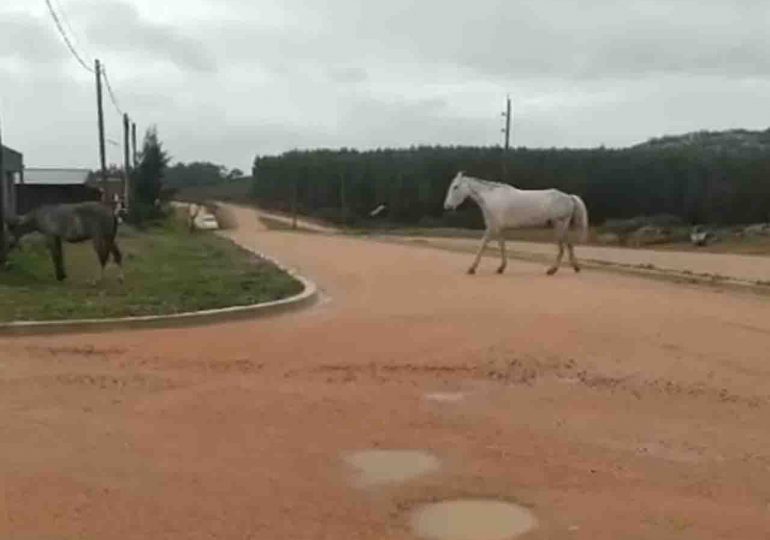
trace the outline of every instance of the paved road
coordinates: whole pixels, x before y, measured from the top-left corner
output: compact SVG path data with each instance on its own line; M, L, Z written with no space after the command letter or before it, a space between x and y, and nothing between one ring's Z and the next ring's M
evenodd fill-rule
M318 282L329 300L310 310L273 319L194 329L43 338L2 339L0 358L0 538L305 538L410 539L408 510L425 501L462 496L481 496L514 500L531 508L541 525L526 538L642 539L765 538L770 535L770 361L770 302L761 298L595 272L544 277L541 264L512 262L508 274L466 276L467 255L342 237L263 230L252 211L236 210L240 228L230 233L238 242L270 253ZM424 448L442 459L440 471L402 484L359 490L340 456L346 451L369 448ZM462 392L465 400L436 403L425 398L431 392Z

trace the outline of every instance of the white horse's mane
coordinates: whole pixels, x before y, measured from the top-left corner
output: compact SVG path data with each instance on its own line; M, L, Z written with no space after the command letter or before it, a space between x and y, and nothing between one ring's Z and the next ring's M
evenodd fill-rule
M493 189L501 187L505 187L509 185L504 183L495 182L466 175L461 172L463 180L464 179L470 180L480 185L489 189Z

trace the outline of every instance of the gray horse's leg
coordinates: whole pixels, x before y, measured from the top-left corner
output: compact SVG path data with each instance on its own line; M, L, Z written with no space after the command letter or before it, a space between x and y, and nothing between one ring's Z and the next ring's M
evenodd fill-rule
M481 245L477 253L473 263L469 269L467 274L474 275L478 266L482 255L488 244L490 240L492 235L491 230L487 229L483 237Z
M100 266L100 275L99 282L104 280L105 267L107 263L110 251L107 242L104 238L95 237L93 240L93 244L99 260Z
M565 220L556 221L555 228L559 251L553 266L548 269L547 274L552 275L556 274L561 264L564 255L566 235L567 235L569 224L569 219Z
M110 251L112 255L114 262L118 265L119 269L119 278L118 278L121 283L124 282L125 278L122 265L122 254L118 247L116 243L113 238L113 240L110 245Z
M505 243L505 238L503 233L501 232L499 236L499 242L501 257L501 266L497 269L498 274L502 274L505 270L507 266L507 257Z
M54 236L47 239L49 249L54 264L56 279L59 281L66 279L66 273L64 267L63 253L62 246L62 241L60 237Z

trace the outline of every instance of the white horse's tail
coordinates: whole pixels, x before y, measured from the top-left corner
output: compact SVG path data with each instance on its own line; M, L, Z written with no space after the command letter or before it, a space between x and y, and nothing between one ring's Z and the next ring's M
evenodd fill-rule
M572 217L572 225L579 230L579 238L582 243L588 242L589 220L588 211L582 199L576 195L572 195L572 198L575 203L575 208Z

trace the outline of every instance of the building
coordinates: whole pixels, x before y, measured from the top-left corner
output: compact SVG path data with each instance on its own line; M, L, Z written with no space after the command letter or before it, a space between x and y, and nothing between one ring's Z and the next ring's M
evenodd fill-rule
M5 217L17 215L17 199L14 187L23 177L24 172L23 155L9 147L1 146L3 155L2 164L3 169L0 175L0 189L2 189L5 213Z
M72 203L101 200L101 190L88 183L91 172L89 169L61 168L26 168L16 188L17 213L24 214L40 206L54 204Z
M125 189L125 181L122 171L109 170L107 175L106 182L103 182L99 173L92 173L87 181L86 185L102 191L106 185L106 195L105 200L110 201L114 201L123 200Z

